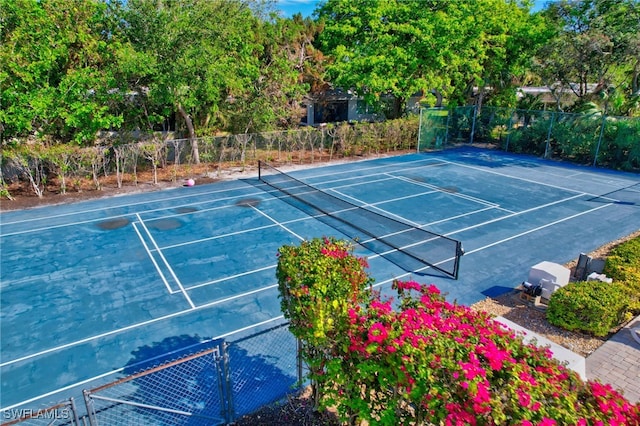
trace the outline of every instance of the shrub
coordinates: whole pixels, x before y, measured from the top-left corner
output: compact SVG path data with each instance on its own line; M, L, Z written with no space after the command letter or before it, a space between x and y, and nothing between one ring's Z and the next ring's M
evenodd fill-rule
M312 379L323 392L314 394L321 407L334 407L343 422L351 424L388 425L416 424L441 425L561 425L640 425L640 406L631 404L609 386L594 382L583 383L575 373L552 359L549 351L529 344L491 319L486 313L477 313L466 307L448 303L435 286L412 282L395 282L399 303L364 289L371 280L364 272L364 260L353 257L351 245L330 239L302 242L300 247L285 246L280 251L277 273L284 314L292 320L291 329L308 347L307 355L314 355L314 347L322 355L311 361L322 360L310 367Z
M621 283L626 288L631 300L631 304L629 310L635 315L640 313L640 238L636 238L625 242L612 249L605 262L604 273L616 281Z
M310 368L312 385L316 394L323 391L317 387L317 380L323 373L327 360L334 355L334 349L345 334L348 321L348 309L366 300L368 294L367 289L372 281L363 268L367 267L366 259L353 256L353 247L350 243L332 238L316 238L308 241L304 241L298 246L284 246L279 249L276 276L278 280L281 309L285 316L290 322L289 329L302 343L302 358Z
M571 283L555 291L551 297L546 315L549 322L554 325L573 331L583 331L598 336L606 336L610 330L621 323L624 319L630 303L627 291L624 286L616 282L608 283L597 281Z
M363 307L355 306L350 310L349 347L329 363L323 380L334 385L327 403L335 406L344 421L358 419L373 425L423 424L464 425L519 425L602 424L631 425L640 422L639 407L628 402L608 385L582 382L577 374L552 359L549 351L524 343L521 339L484 314L475 312L468 308L446 302L437 288L410 281L393 283L400 297L399 309L393 309L391 301L374 297Z

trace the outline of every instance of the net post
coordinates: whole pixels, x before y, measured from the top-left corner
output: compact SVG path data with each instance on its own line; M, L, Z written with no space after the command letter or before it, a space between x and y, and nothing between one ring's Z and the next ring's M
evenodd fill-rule
M460 262L461 257L463 256L465 252L461 241L457 241L456 244L456 258L454 263L454 267L453 276L454 280L457 280L458 278Z
M260 160L258 160L258 180L261 180L261 175L262 161Z

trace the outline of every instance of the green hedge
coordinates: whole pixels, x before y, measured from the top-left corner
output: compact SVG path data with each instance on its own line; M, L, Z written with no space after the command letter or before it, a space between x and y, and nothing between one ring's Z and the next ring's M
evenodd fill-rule
M624 285L631 299L630 311L635 315L640 314L640 237L630 240L619 245L611 251L606 260L603 272L614 280Z
M606 336L610 330L623 322L631 302L627 290L623 284L617 282L609 283L596 281L570 283L554 292L551 297L546 315L548 320L552 324L571 331L582 331L598 336Z

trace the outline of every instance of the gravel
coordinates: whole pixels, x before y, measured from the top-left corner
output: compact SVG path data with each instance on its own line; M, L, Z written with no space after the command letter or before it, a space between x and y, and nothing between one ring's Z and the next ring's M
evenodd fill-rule
M494 316L501 316L566 348L582 356L586 357L592 353L611 336L596 337L580 332L571 332L552 325L547 321L544 309L522 299L519 290L514 290L500 296L483 300L472 305L471 308L478 311L484 311ZM605 259L611 249L623 242L640 236L640 230L628 236L611 242L588 254L594 259ZM577 259L564 265L573 271L576 265ZM612 330L612 334L623 326Z

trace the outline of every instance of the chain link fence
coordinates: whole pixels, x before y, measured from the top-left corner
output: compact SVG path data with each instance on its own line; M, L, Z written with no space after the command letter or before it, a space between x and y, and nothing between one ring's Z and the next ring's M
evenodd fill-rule
M544 158L564 160L582 164L636 172L640 171L640 118L616 117L598 113L582 114L502 108L484 106L480 111L475 107L460 107L449 110L443 109L425 109L421 111L421 116L418 147L419 151L435 149L460 143L475 143L492 145L508 152L532 154Z
M187 176L202 176L216 178L257 167L258 160L282 164L308 164L348 157L380 155L392 152L415 150L418 127L417 116L377 123L343 123L285 131L213 136L190 139L168 139L173 135L161 134L134 137L117 133L101 140L99 145L87 147L65 144L49 146L27 143L1 147L0 156L0 192L9 197L9 185L21 182L40 197L52 182L58 182L61 193L92 189L101 189L105 186L137 185L141 182L156 184L162 181L177 181Z
M121 378L94 388L83 391L86 412L82 413L72 398L62 403L41 410L23 409L6 410L2 412L2 426L15 425L89 426L106 425L185 425L196 426L229 424L242 416L253 413L262 407L278 401L299 390L302 382L302 368L296 338L288 331L288 324L281 324L266 330L245 335L231 335L223 339L211 340L185 347L127 366Z

